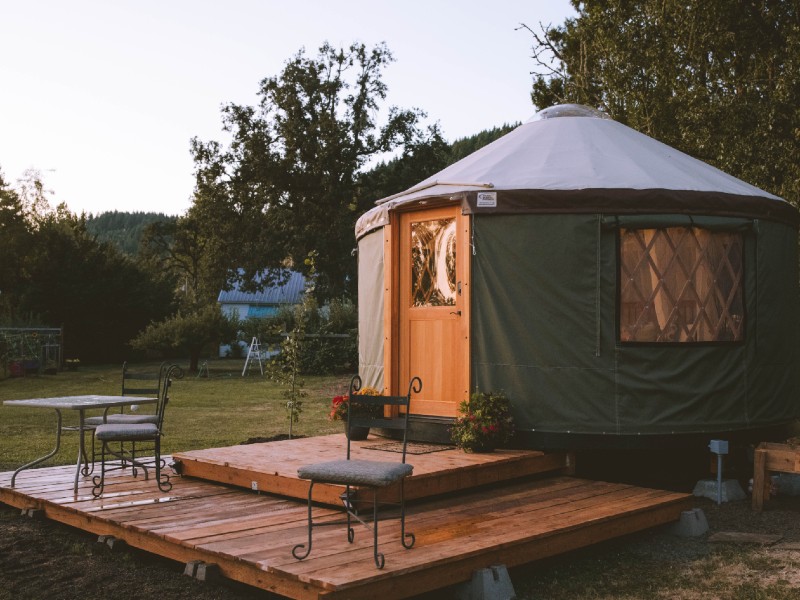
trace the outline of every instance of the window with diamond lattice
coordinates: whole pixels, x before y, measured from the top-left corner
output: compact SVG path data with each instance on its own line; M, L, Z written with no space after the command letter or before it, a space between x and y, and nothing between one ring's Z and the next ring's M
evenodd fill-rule
M620 300L619 339L624 342L736 342L744 339L743 266L743 239L740 233L710 231L695 227L673 227L657 229L620 229Z
M411 278L412 305L416 307L429 306L453 306L456 302L456 231L454 218L414 222L411 225L411 267L412 271Z

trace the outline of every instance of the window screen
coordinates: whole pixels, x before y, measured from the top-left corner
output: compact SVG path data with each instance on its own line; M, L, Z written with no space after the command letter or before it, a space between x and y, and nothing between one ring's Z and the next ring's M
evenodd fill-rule
M620 290L619 339L623 342L735 342L744 340L743 264L743 241L741 233L711 231L696 227L670 227L653 229L620 229Z

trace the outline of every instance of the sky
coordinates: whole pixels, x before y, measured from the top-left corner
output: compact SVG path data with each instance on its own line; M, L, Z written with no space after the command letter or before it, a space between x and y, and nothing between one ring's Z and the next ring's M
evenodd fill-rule
M536 112L530 101L532 36L519 25L560 24L575 13L567 0L407 0L403 2L290 0L69 0L0 0L0 169L6 182L14 186L28 168L40 171L52 205L64 202L75 213L97 214L115 210L182 214L190 207L194 181L190 139L225 141L220 109L226 103L256 105L259 81L276 74L302 47L312 57L325 40L338 47L360 42L370 47L384 41L396 59L383 73L389 91L384 106L417 107L428 113L428 123L438 122L449 142L505 123L524 122Z

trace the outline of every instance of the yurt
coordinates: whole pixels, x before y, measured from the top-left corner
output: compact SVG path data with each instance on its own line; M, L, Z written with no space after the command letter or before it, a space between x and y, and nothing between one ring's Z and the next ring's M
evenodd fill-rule
M423 392L413 397L411 411L416 439L442 439L460 404L473 391L503 391L511 400L519 445L534 447L654 447L670 441L707 440L722 436L764 440L800 417L800 345L798 341L798 212L791 204L619 123L596 110L575 104L547 108L508 134L404 192L378 201L357 223L359 278L359 371L365 383L394 394L405 390L412 376L423 378Z

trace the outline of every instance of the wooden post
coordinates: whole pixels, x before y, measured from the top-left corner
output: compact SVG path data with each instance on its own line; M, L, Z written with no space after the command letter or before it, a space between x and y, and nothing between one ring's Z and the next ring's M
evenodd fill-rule
M754 468L752 498L752 509L758 512L762 512L765 495L770 494L767 487L769 480L766 469L767 455L767 450L759 446L754 453Z

